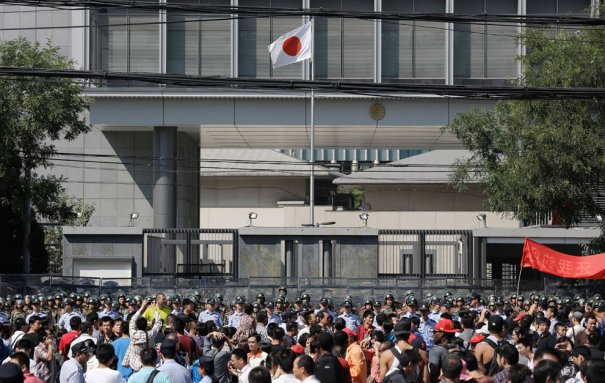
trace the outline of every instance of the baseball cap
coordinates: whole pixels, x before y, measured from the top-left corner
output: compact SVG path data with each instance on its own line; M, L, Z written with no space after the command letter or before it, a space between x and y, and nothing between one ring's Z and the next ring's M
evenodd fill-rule
M297 343L291 347L291 349L295 354L300 355L304 354L305 352L303 346Z
M470 343L475 344L480 343L484 340L484 336L481 334L476 334L471 338Z
M520 321L524 316L528 315L528 314L524 312L521 312L512 320L516 321Z
M493 332L500 332L502 331L504 326L504 322L502 318L498 315L493 315L489 318L488 325L488 331Z
M450 333L455 333L459 331L454 327L454 324L452 320L448 319L441 319L435 326L435 330Z
M344 328L342 331L348 335L351 336L358 337L358 332L350 329L348 328Z
M71 347L72 354L75 355L79 353L94 353L95 349L86 345L86 342L81 342L77 343Z

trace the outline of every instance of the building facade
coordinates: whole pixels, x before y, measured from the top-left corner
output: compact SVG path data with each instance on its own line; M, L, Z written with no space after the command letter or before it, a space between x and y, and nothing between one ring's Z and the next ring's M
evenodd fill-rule
M77 68L100 72L153 73L229 77L247 79L292 79L452 85L504 85L521 74L515 57L525 51L517 42L520 26L491 23L453 23L426 21L382 21L351 18L315 17L314 63L304 62L273 70L266 47L281 34L299 26L308 19L301 17L240 17L228 14L188 12L171 8L164 10L116 9L63 10L38 7L1 6L0 39L6 40L21 36L44 43L48 40L74 61ZM311 105L309 92L170 87L123 81L89 81L84 93L93 100L87 116L92 126L91 132L71 142L57 142L57 149L64 154L55 158L53 172L67 176L67 193L95 205L90 231L75 230L73 236L93 234L96 229L105 237L123 234L128 226L128 236L142 234L142 228L231 228L241 226L251 208L274 208L230 201L239 211L227 215L211 207L200 162L206 149L234 148L255 149L278 149L309 160ZM315 157L323 163L348 162L346 170L358 170L360 160L368 163L396 161L408 155L439 149L460 149L460 142L443 130L457 113L475 108L490 108L494 102L422 94L373 95L317 93L315 100ZM187 0L186 4L286 8L318 8L347 11L380 11L396 13L430 13L524 15L587 15L598 0ZM395 209L379 205L387 200L377 198L370 224L378 229L471 229L478 224L451 218L456 204L429 203L425 209L399 203ZM308 206L284 205L279 216L263 226L298 226L307 220ZM359 226L358 211L335 211L319 205L314 213L320 223L339 213L338 227ZM112 256L116 247L81 244L68 256L88 258ZM133 276L146 271L145 255L138 254ZM309 201L310 191L299 188L307 182L298 181L299 200ZM467 201L466 211L474 216L479 211L476 201ZM518 227L518 222L503 220L504 228ZM380 117L370 112L377 104L384 112ZM123 249L119 259L136 256ZM161 4L174 5L184 1L161 0ZM395 189L390 200L400 200ZM253 159L241 158L242 163L254 163ZM283 182L270 177L263 182ZM317 199L329 197L316 192ZM124 246L138 252L138 246Z

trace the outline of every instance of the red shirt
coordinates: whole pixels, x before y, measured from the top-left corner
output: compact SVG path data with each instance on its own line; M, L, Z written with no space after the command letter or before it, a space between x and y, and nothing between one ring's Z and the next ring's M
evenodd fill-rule
M79 335L78 331L73 330L63 335L60 340L59 347L59 351L63 354L61 355L67 356L69 352L69 351L68 347L75 338Z
M34 376L33 373L28 373L24 374L24 383L44 383L44 381L39 378Z
M367 337L371 336L374 331L374 327L372 325L368 330L365 325L364 323L363 325L359 326L358 329L358 343L360 343Z
M197 351L195 342L191 337L183 335L178 335L179 343L180 347L180 351L187 353L189 357L189 362L190 364L194 362L197 356Z

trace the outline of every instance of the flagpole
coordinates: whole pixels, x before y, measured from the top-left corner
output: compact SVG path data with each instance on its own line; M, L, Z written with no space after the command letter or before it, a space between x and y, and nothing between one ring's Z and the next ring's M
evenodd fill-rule
M314 114L315 104L315 93L313 85L311 91L310 120L311 118L310 147L310 156L311 168L309 184L310 190L310 200L309 225L315 225L315 217L314 213L315 203L314 199L315 195L314 189L315 179L314 164L315 166L315 118ZM314 59L314 22L311 18L312 40L312 51L310 63L311 67L311 81L314 81L314 74L315 70Z
M523 251L520 268L518 277L517 292L517 299L519 296L520 290L521 276L523 268L525 251L525 241ZM520 307L518 301L517 302L517 306ZM527 236L525 239L527 240Z

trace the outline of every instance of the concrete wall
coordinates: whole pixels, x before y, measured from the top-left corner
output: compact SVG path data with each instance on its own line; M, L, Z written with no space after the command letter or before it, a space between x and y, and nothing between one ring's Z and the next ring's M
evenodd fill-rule
M361 188L366 191L366 201L368 205L368 210L377 211L479 211L483 209L485 197L479 185L472 185L464 192L457 192L450 186L441 184L437 185L420 185L365 185Z
M73 141L59 141L55 142L58 152L75 153L67 158L71 161L54 160L55 166L45 172L64 176L67 194L75 198L81 198L96 207L88 226L109 227L153 227L153 131L102 131L94 127L88 134L80 136ZM197 227L199 218L198 201L199 159L198 142L183 132L179 132L177 138L177 157L188 159L177 162L177 227ZM138 218L131 221L130 217L133 212L138 213ZM109 157L98 157L94 155L101 155Z
M475 211L369 211L368 226L378 229L461 230L470 230L484 227L484 223L477 219L477 215L486 213L486 225L490 228L520 228L521 222L509 216L487 212L483 209ZM259 227L299 227L303 224L309 223L309 206L286 206L273 208L231 208L221 207L200 209L200 228L238 228L248 225L248 212L253 211L258 213L258 218L253 221L253 225ZM332 227L360 227L364 225L363 221L359 218L361 211L332 211L330 206L317 206L315 210L315 222L337 222Z
M99 272L95 277L106 278L115 278L116 272L103 273L103 264L108 263L112 268L117 264L125 264L130 260L132 267L132 277L141 277L143 262L142 256L143 248L143 239L142 230L138 228L102 228L80 227L63 227L63 275L70 276L79 268L73 263L88 263L93 262L97 265Z
M304 178L268 177L222 178L202 177L200 183L200 207L204 208L217 207L238 207L255 208L262 207L266 208L277 207L277 201L305 201L305 188L308 181Z

